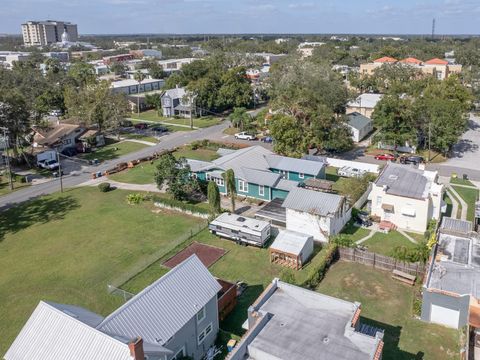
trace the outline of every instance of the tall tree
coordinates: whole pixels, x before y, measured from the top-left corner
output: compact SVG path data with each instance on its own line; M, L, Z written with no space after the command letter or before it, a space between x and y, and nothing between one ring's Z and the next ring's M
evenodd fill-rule
M137 102L137 113L139 116L140 112L140 96L138 96L140 92L140 86L142 82L145 78L145 74L139 70L134 74L134 78L138 83Z
M274 139L274 151L285 156L300 157L305 153L308 147L306 141L305 131L302 125L298 120L291 116L279 114L274 116L270 121L270 130L271 134Z
M228 169L224 174L224 179L227 190L227 193L230 198L231 202L232 213L236 212L235 211L235 207L236 189L235 175L233 169Z
M209 181L207 190L208 204L209 202L210 211L212 215L219 214L221 211L220 194L219 189L217 185L214 181Z
M167 193L171 194L175 200L186 200L192 193L192 189L196 187L191 184L195 181L190 176L190 168L185 158L176 159L170 152L161 156L156 167L155 177L155 181L159 189L162 189L165 185L167 188Z
M29 115L24 96L17 91L6 91L8 92L0 91L0 124L8 129L9 139L9 143L12 147L14 152L14 157L17 158L19 154L19 150L25 140L23 139L30 130Z
M95 71L93 65L83 62L75 62L70 68L67 74L68 77L72 80L74 85L78 87L82 87L86 85L95 83L96 79Z

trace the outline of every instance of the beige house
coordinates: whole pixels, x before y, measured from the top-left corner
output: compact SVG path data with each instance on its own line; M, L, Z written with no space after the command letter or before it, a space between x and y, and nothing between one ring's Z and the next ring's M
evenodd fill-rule
M360 64L360 74L369 75L374 75L375 70L385 65L386 66L393 64L400 64L413 67L425 75L431 75L442 81L447 78L452 74L456 74L460 73L462 69L462 65L450 63L446 60L435 58L424 62L415 58L410 57L400 60L389 57L382 57L370 63Z
M443 204L442 200L444 191L443 185L437 183L437 172L418 169L405 165L397 164L389 162L374 183L369 198L371 202L371 215L377 216L383 221L387 221L402 229L418 232L422 232L426 231L428 224L431 219L440 219Z
M354 100L348 102L346 109L346 114L358 113L368 118L371 118L376 104L380 101L383 96L383 94L364 93L359 96Z

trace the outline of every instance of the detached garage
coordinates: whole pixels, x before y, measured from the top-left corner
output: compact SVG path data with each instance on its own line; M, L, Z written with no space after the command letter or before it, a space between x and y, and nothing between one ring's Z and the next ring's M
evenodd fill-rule
M278 264L298 270L308 261L313 252L314 244L312 236L293 231L285 230L281 230L269 250L270 254L270 261Z

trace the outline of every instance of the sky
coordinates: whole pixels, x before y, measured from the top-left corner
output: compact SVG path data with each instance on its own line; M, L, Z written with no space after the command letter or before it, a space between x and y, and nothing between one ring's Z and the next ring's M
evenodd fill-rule
M432 19L436 18L436 34L479 34L480 0L297 0L99 0L0 0L0 33L20 33L22 23L28 20L44 20L49 19L69 21L78 24L79 34L175 33L180 34L233 33L341 33L424 34L431 33Z

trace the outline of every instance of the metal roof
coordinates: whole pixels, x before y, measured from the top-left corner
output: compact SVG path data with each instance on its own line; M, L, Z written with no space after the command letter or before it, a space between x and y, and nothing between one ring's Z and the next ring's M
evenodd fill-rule
M274 187L277 183L281 177L281 175L268 171L264 170L260 170L249 168L242 168L243 175L242 178L250 183L272 187Z
M179 88L176 88L165 90L164 96L168 96L173 99L177 99L182 98L186 95L186 91L185 88L181 87L177 87Z
M277 184L276 184L275 188L278 189L286 191L290 191L295 188L298 187L299 184L297 182L290 180L282 179L281 178Z
M132 360L128 344L101 332L70 315L59 309L62 307L41 301L5 355L5 360L29 360L33 359L52 360L66 359L85 360L103 360L107 359L118 360Z
M355 100L348 102L347 106L354 107L371 108L373 109L383 96L383 94L364 93L357 97Z
M291 171L299 173L303 173L316 176L320 173L325 166L325 164L321 162L308 160L304 159L299 159L277 155L267 155L266 158L270 168L282 170Z
M267 155L271 155L272 152L260 146L254 146L241 149L236 151L230 154L225 155L220 158L213 161L214 164L224 170L232 169L235 173L236 177L243 177L243 168L250 168L254 167L260 170L269 170L269 165L264 157Z
M347 114L348 124L350 126L356 129L361 130L370 124L373 121L371 119L357 112L352 112L354 113Z
M318 215L323 216L327 216L335 214L338 211L345 199L343 196L300 188L295 188L290 191L282 206L286 208Z
M466 234L470 233L473 229L473 225L471 221L459 220L461 219L456 219L449 217L443 217L441 225L441 231L453 232L461 234Z
M97 328L101 331L130 338L141 336L143 340L150 343L163 345L173 336L205 306L221 290L221 286L202 263L196 255L192 255L154 283L138 294L106 318Z
M281 230L270 247L272 249L291 254L298 255L300 254L305 246L309 241L313 243L313 237L309 235L289 230Z
M431 182L429 180L425 175L423 170L416 169L410 166L388 162L381 174L377 179L375 183L377 186L386 187L386 193L388 194L420 199L427 199Z
M132 86L143 85L160 82L164 83L164 79L145 79L140 82L140 85L137 80L131 79L125 79L127 80L122 80L116 81L111 83L111 87L114 88L119 88Z
M213 165L213 163L205 161L198 160L192 159L186 159L187 163L190 167L190 170L194 172L196 172L204 170L212 167Z

